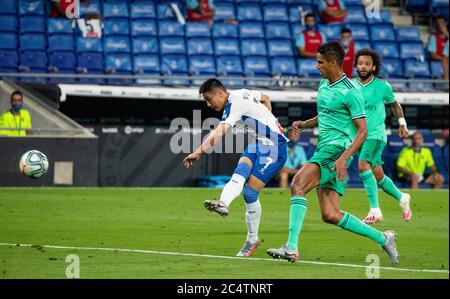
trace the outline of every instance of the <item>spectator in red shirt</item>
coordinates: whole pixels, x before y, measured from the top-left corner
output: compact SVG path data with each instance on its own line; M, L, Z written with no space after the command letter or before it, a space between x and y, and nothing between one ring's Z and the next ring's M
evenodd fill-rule
M430 54L430 58L435 61L441 61L443 66L444 79L448 80L449 76L448 63L448 52L445 56L446 43L447 45L449 38L449 34L447 26L447 22L443 16L437 16L435 20L435 24L434 29L429 38L428 43L428 51Z
M307 13L304 18L305 30L301 34L296 37L296 46L298 50L298 56L305 58L316 58L317 50L320 45L326 42L326 36L320 32L316 27L316 23L314 15L310 13Z
M187 13L189 22L207 22L211 27L213 23L213 19L215 15L215 10L213 0L187 0Z
M344 22L344 18L348 15L346 8L342 0L319 0L318 4L318 8L323 23L327 24L330 23L340 23Z
M345 55L343 63L343 70L346 75L348 78L352 78L353 74L353 65L355 54L355 48L354 41L352 38L352 34L351 30L347 28L343 28L341 31L341 36L340 41L345 51Z

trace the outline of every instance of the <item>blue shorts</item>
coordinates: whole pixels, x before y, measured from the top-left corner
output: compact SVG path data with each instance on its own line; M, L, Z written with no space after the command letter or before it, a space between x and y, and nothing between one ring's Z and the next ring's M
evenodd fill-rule
M252 143L246 147L245 151L242 153L241 157L247 157L252 161L253 165L252 170L250 174L256 177L260 180L267 184L273 177L277 175L280 170L284 165L287 159L287 144L285 140L280 140L277 144L271 145L265 145L260 142Z

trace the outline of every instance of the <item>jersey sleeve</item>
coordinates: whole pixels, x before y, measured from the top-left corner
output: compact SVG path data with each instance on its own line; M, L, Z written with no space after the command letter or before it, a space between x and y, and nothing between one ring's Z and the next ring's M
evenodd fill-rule
M234 126L236 122L240 120L241 119L243 114L242 109L242 105L243 104L238 101L228 103L225 107L222 117L220 124L221 123L229 124L230 126Z
M296 36L296 40L295 44L297 48L303 48L305 45L304 36L302 32L301 34L300 34Z
M364 100L359 90L355 88L353 88L349 90L345 96L345 102L348 109L350 113L352 119L355 119L365 117L365 107Z
M437 50L436 43L436 39L434 35L432 35L429 37L427 49L430 53L435 53Z
M318 10L320 13L325 10L327 6L326 5L325 0L319 0L317 4L317 5Z
M390 104L394 102L395 100L395 98L391 84L386 81L385 80L385 85L383 99L386 104Z

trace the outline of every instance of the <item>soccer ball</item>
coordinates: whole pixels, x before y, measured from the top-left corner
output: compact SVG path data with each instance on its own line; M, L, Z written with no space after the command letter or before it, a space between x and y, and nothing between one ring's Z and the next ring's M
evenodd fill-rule
M41 152L37 150L31 150L24 153L21 157L19 164L20 171L22 174L31 178L37 179L43 176L47 172L49 167L49 163L46 155Z

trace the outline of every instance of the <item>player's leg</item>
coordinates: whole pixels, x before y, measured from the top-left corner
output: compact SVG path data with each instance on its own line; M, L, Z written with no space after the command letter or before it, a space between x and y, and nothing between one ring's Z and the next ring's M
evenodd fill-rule
M253 165L253 161L247 156L241 157L235 170L229 182L225 185L223 189L219 200L205 200L205 206L208 210L216 212L222 216L227 216L229 212L229 207L233 200L239 196L244 189L244 185L250 176L252 169Z
M376 180L374 174L372 170L372 166L376 164L378 159L377 155L382 155L379 148L383 145L380 140L372 139L368 139L363 145L361 149L358 164L358 170L370 203L370 209L368 214L363 221L364 223L371 224L377 223L383 219L381 210L379 206L378 189Z
M432 184L433 186L433 188L437 189L442 187L444 181L444 177L440 174L436 174L438 175L431 175L427 177L424 181L424 183Z
M289 231L288 240L286 244L279 248L272 248L267 251L270 256L281 259L286 259L293 262L299 259L298 250L298 246L300 234L305 216L307 211L307 205L306 194L312 189L319 185L320 181L320 167L315 163L306 163L297 173L294 177L291 184L291 202L289 218Z
M398 201L403 213L403 217L404 221L409 221L412 216L412 211L410 207L410 194L401 192L390 178L385 175L381 164L373 169L373 172L377 181L379 187L386 193Z
M398 254L396 248L395 239L396 237L394 232L390 231L382 232L364 223L356 217L347 212L342 212L339 207L340 196L334 189L322 188L317 190L321 212L323 221L327 223L336 225L343 229L356 234L367 237L376 242L387 252L391 259L392 263L396 263Z

